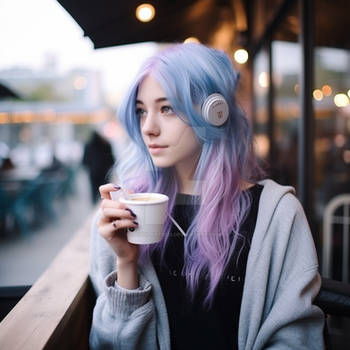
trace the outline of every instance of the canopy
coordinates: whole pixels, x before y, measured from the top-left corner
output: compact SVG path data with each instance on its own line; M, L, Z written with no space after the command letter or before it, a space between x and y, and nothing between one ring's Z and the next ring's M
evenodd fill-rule
M222 22L232 22L232 31L234 31L235 16L234 1L230 0L153 0L149 2L155 7L156 14L153 20L145 23L138 20L135 15L136 8L143 2L132 0L58 0L84 31L84 35L91 39L95 48L99 48L147 41L164 42L180 42L191 36L197 37L202 43L207 43L212 35Z

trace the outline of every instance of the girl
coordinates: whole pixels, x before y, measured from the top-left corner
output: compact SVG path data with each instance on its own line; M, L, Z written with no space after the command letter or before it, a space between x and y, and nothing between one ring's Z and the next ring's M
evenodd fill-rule
M120 202L111 200L110 193L120 189L110 183L99 188L103 201L92 229L91 258L91 277L97 296L90 337L90 349L246 349L323 349L323 312L312 303L320 288L316 251L302 207L295 197L293 188L280 186L271 180L262 180L262 174L253 155L251 129L246 118L237 106L234 96L238 79L229 59L224 53L198 44L178 44L147 60L130 89L120 109L120 119L136 147L119 171L119 178L125 187L135 192L159 192L170 196L168 211L179 225L173 225L170 219L165 222L163 239L155 244L140 246L127 242L126 229L133 230L138 224L134 213Z

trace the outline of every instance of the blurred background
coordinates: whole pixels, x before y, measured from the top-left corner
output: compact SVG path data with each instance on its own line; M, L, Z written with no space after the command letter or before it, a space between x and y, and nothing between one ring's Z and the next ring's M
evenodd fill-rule
M117 108L128 85L144 59L173 42L196 41L224 50L229 54L236 69L242 73L238 99L254 127L256 152L270 177L281 183L294 186L307 214L319 254L323 275L345 281L349 281L349 205L345 206L350 192L350 43L346 30L350 4L346 1L241 0L153 1L137 14L136 10L141 2L104 1L0 0L0 286L32 285L66 243L93 213L99 199L96 190L99 184L113 180L113 166L122 160L124 147L129 141L118 123ZM338 205L331 204L338 195L343 196Z

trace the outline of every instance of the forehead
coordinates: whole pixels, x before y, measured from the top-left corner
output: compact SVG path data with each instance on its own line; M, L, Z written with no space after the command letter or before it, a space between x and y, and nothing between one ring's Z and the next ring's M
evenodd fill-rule
M157 99L166 97L165 93L163 89L157 80L150 75L147 75L141 82L139 85L136 99L143 102L156 100Z

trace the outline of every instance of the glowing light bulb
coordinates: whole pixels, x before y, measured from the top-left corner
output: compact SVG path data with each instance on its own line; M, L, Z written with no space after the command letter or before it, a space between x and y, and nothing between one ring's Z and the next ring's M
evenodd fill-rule
M319 89L315 89L313 92L313 96L316 101L321 101L323 98L323 92Z
M330 85L326 85L322 86L322 91L325 96L330 96L332 93L332 89Z
M247 51L244 49L239 49L235 51L234 56L235 61L240 64L243 64L247 62L249 56Z
M142 22L148 22L150 21L154 18L155 14L155 9L151 4L146 3L139 5L136 9L136 18Z
M345 106L349 105L349 99L347 95L343 93L338 93L340 94L336 94L334 98L334 102L337 107L347 107Z

